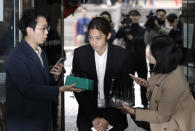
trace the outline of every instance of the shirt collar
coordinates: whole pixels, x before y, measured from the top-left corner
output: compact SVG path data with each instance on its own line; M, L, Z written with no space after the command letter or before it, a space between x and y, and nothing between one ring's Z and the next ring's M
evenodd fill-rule
M33 50L40 56L41 56L42 50L39 45L38 47L37 45L37 50Z
M101 56L95 51L95 55L99 57L105 57L107 55L108 49L108 45L107 43L106 48L104 52Z

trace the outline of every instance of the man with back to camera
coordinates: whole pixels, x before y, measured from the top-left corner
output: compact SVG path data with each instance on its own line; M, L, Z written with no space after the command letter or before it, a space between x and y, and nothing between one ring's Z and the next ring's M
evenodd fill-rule
M6 82L6 119L7 131L53 131L52 122L52 115L51 102L57 102L58 98L58 94L65 91L74 91L79 92L83 90L73 88L75 84L68 86L55 86L55 81L60 74L63 66L63 64L56 65L54 71L49 74L48 65L46 55L44 51L38 46L43 44L47 37L49 26L48 26L45 14L35 9L29 9L24 11L23 15L19 22L19 28L22 32L23 38L16 48L13 49L8 56L6 61L5 68L7 77Z

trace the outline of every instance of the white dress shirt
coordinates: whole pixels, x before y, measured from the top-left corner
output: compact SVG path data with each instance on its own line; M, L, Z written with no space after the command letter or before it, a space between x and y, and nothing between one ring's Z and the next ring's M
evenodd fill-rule
M98 107L101 108L105 107L105 103L104 88L104 79L106 67L107 59L107 46L106 49L104 52L101 56L95 51L95 55L96 69L98 80Z
M38 45L37 50L34 50L38 56L43 67L43 61L41 56L42 50Z

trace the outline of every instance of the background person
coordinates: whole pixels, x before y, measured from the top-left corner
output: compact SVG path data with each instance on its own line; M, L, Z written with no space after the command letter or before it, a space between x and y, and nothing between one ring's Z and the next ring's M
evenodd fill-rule
M75 93L75 96L79 105L78 113L77 118L77 126L79 131L91 131L92 126L98 131L105 131L109 125L114 127L109 131L122 131L127 128L127 121L126 114L123 114L120 109L109 107L105 107L108 102L108 96L110 92L112 80L115 74L119 75L125 79L128 74L128 51L118 46L112 44L108 44L107 41L111 36L111 30L110 23L104 18L100 17L96 17L88 24L88 30L89 40L90 44L80 47L74 50L73 64L73 68L72 72L77 75L86 77L90 79L94 80L94 87L93 91L86 91L79 93Z
M194 121L195 123L195 102L193 97L189 89L189 86L185 77L179 65L179 60L180 60L177 48L174 42L170 37L165 36L161 36L154 39L151 44L149 53L147 56L150 63L155 64L152 75L148 82L146 80L138 78L131 76L138 84L146 86L147 90L147 97L150 102L150 109L148 110L140 109L136 109L132 107L128 107L123 102L123 109L132 115L135 115L137 121L145 121L150 122L151 131L162 131L166 130L175 131L175 130L182 131L193 131L195 128Z
M77 40L78 46L81 46L85 44L86 42L86 37L85 39L87 31L87 27L91 19L87 17L87 9L86 8L82 8L82 17L77 20Z
M161 23L158 17L154 12L150 11L148 15L147 14L147 19L145 24L145 28L146 30L144 36L144 40L147 45L150 45L152 41L152 39L156 37L156 36L163 35L168 35L168 31L162 26L161 27L162 21Z
M164 28L164 29L168 35L169 31L170 33L170 28L167 23L166 20L167 16L166 15L166 10L164 9L157 9L156 12L156 14L158 18L158 24L162 27L160 28Z
M38 46L44 43L47 37L49 26L48 26L45 14L37 10L33 9L29 9L24 11L23 15L19 22L19 27L23 35L23 39L21 41L9 54L6 60L5 69L7 77L6 80L6 121L7 131L53 131L52 122L52 102L57 102L58 98L58 93L66 91L75 91L80 92L80 89L72 88L76 85L64 86L55 86L55 81L54 76L57 79L60 74L62 70L63 64L57 65L52 73L53 74L49 74L48 64L45 52Z
M165 28L166 24L166 13L165 9L158 9L156 10L156 14L159 18L159 22L158 20L159 25L164 26Z
M129 26L129 30L124 26L120 27L119 31L117 33L117 38L123 38L124 42L125 40L126 49L129 50L130 54L129 60L132 66L131 69L130 73L132 74L136 74L134 73L137 72L138 76L142 78L147 79L147 67L145 55L145 49L144 36L144 32L145 32L144 28L139 25L140 13L136 10L131 10L128 14L130 21L129 19L131 25ZM146 90L145 88L141 88L141 97L142 103L144 108L147 108L148 104L147 97L146 99L145 93L146 95Z
M131 24L129 28L131 30L125 31L128 29L124 27L121 27L117 33L117 37L120 38L122 37L124 40L126 45L126 49L130 52L129 62L131 63L131 69L130 74L134 74L133 75L137 72L138 76L142 78L147 79L147 66L145 52L145 48L146 46L144 42L144 32L145 32L144 28L139 25L140 15L140 13L136 10L131 10L128 14L129 17L131 21ZM146 97L146 88L142 87L140 87L141 101L143 108L148 108L148 101ZM149 128L149 124L145 122L139 122L135 121L136 124L140 127L147 129ZM133 95L134 98L132 99L134 104L135 102L135 95ZM134 119L136 118L132 117L133 120L136 120Z
M160 35L168 35L168 33L167 29L160 25L159 22L160 21L158 17L154 12L150 11L148 15L147 16L147 20L145 24L144 43L145 41L146 47L146 52L148 52L148 47L151 43L154 38ZM150 72L154 67L154 65L150 63L149 62Z
M104 11L99 15L101 16L105 18L105 19L109 21L111 28L111 37L108 41L108 43L113 43L114 39L115 41L116 35L116 31L114 30L114 26L112 20L111 14L109 12L105 11Z
M182 24L181 19L180 21L176 14L172 13L168 15L167 18L168 22L172 28L170 32L169 31L169 36L174 40L177 47L180 48L184 45L181 44L183 44L182 31Z

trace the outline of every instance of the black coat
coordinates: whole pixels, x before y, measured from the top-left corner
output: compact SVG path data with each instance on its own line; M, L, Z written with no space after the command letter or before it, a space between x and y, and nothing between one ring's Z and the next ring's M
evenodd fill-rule
M92 91L85 91L81 93L75 93L75 95L79 105L79 109L77 119L77 124L78 128L84 125L91 127L92 127L92 122L94 118L98 117L102 117L108 121L112 126L122 130L126 128L127 126L127 120L126 115L122 113L119 109L113 108L107 108L99 109L97 106L98 84L97 86L98 80L96 71L95 58L94 51L90 45L89 44L82 47L75 49L74 53L73 64L73 73L86 76L90 79L94 80L94 90ZM111 85L111 82L113 77L116 73L121 75L122 76L127 76L128 74L128 51L126 51L122 48L118 46L112 44L108 44L108 50L107 59L106 70L104 80L104 89L105 99L107 103L107 97L109 93Z
M7 77L6 78L6 117L7 131L51 131L52 127L52 110L51 106L53 101L57 102L58 98L58 86L51 86L52 82L54 82L54 77L50 76L48 68L48 63L46 57L45 51L42 51L41 55L43 62L44 67L42 66L37 54L36 53L25 40L22 40L20 44L16 45L18 46L12 50L8 56L6 61L5 68Z

